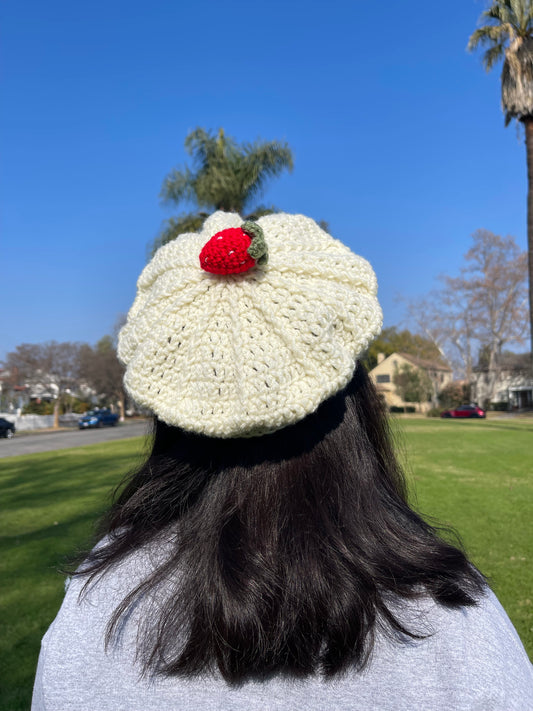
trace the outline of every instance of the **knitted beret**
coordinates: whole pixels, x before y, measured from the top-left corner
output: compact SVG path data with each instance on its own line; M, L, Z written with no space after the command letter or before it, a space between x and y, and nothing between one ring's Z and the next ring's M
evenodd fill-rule
M217 212L208 218L199 233L184 234L159 249L139 277L137 295L119 337L118 356L126 366L125 387L136 403L148 407L163 421L188 431L221 438L259 436L297 422L317 409L319 404L346 386L353 374L358 356L381 330L382 314L377 298L377 280L369 263L321 229L312 219L301 215L277 214L262 217L255 223L244 223L238 214ZM261 239L260 253L252 251L258 234Z

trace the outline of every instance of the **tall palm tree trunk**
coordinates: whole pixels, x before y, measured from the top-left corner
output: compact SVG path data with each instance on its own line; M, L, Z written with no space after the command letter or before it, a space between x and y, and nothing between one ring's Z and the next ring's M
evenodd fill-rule
M527 162L528 182L527 213L528 253L529 297L530 330L531 350L531 362L533 368L533 116L523 119L525 130L525 135Z

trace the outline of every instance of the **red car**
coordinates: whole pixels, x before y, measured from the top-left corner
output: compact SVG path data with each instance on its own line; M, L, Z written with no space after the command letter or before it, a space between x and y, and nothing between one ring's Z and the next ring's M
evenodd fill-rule
M475 405L464 404L454 409L444 410L440 416L443 418L486 418L486 412L481 408Z

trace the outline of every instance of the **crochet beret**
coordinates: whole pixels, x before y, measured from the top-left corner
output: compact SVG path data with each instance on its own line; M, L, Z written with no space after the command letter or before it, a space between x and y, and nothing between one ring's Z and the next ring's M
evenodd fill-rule
M377 281L370 264L303 215L276 214L263 217L253 223L244 223L238 214L217 212L208 218L199 233L186 233L159 249L139 277L137 295L119 336L118 355L126 367L124 384L131 397L140 405L148 407L163 421L188 431L220 438L250 437L266 434L301 420L350 381L359 355L382 328L382 314L377 298Z

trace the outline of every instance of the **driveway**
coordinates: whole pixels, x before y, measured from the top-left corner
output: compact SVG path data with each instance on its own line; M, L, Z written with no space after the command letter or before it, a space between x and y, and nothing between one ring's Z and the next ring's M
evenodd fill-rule
M0 458L78 447L83 445L142 436L148 433L151 422L147 421L126 422L115 427L106 427L97 429L83 430L75 429L56 432L47 432L31 434L16 434L13 439L0 439Z

